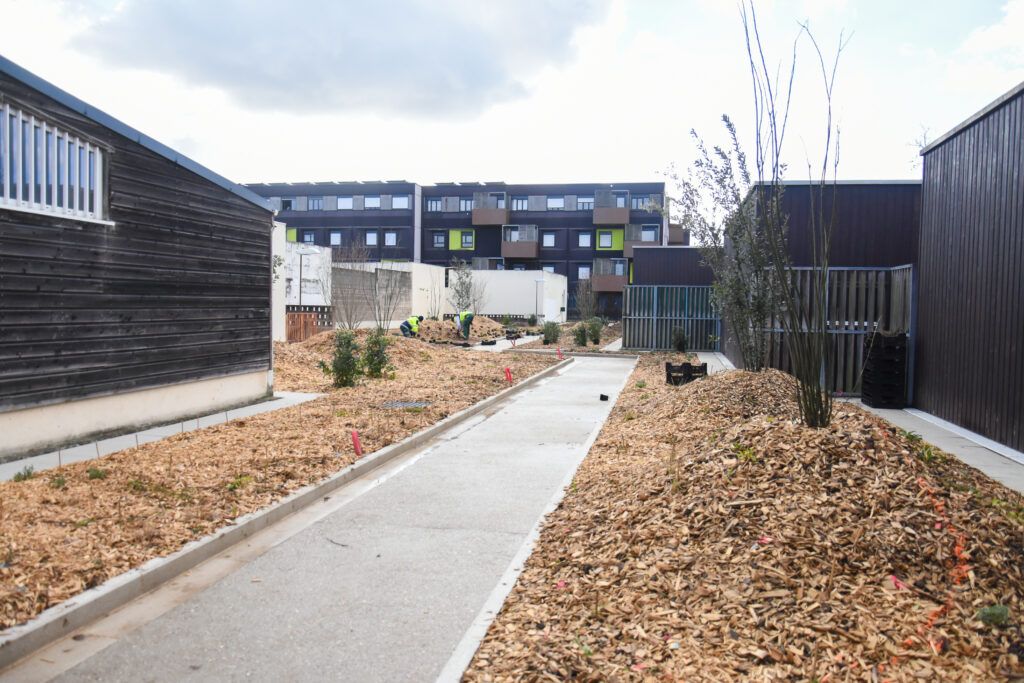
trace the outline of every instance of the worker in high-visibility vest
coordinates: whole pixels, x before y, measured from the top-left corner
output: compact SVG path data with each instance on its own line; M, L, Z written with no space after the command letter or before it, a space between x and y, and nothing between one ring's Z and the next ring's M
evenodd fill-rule
M419 330L419 323L423 321L423 316L411 316L400 324L400 331L404 337L413 337L418 336Z
M457 314L454 319L455 323L457 336L461 335L464 339L468 339L470 335L470 328L475 315L469 311L464 311Z

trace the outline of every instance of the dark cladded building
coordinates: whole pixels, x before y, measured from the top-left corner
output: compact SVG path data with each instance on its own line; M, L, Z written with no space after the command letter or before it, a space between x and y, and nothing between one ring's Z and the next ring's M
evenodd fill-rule
M246 186L255 193L269 200L270 204L278 213L278 220L287 224L289 241L325 246L346 248L355 245L366 249L371 260L419 261L420 189L417 184L404 181L371 181L367 182L275 183L250 184Z
M262 199L0 57L0 386L0 457L39 450L102 433L200 414L260 398L270 392L271 346L270 294L272 212Z
M919 261L915 403L921 409L1024 452L1024 192L1024 82L924 149L922 215Z

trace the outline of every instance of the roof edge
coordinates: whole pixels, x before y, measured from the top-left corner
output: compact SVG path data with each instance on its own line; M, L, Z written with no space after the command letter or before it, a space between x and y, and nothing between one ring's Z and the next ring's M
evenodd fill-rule
M920 152L921 157L927 154L983 119L1008 102L1024 92L1024 82L1022 82L997 98L925 147Z
M134 142L259 207L268 211L273 211L268 201L240 184L235 183L141 132L36 75L0 54L0 71L106 128Z

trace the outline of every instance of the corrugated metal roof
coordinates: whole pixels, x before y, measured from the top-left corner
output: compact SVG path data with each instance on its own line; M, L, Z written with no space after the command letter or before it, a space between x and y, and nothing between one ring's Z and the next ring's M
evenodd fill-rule
M180 153L163 144L39 77L0 54L0 72L17 80L112 131L138 144L207 180L266 210L271 211L269 202L245 187L233 182Z

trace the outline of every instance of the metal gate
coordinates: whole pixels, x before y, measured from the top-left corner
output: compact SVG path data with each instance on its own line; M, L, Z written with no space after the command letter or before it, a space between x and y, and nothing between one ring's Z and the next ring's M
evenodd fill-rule
M672 348L673 329L681 328L686 332L689 350L719 351L721 331L721 322L712 304L712 286L682 286L628 285L623 288L622 314L623 334L623 349L667 350Z

